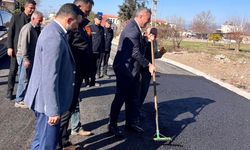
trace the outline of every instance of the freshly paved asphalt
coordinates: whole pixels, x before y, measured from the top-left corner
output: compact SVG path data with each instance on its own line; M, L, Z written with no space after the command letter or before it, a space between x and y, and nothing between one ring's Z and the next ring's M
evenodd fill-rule
M117 139L111 136L107 132L107 127L110 105L113 99L115 91L115 78L111 67L109 72L112 77L111 79L102 79L98 81L103 86L96 88L83 88L80 96L82 100L80 104L83 127L87 130L91 130L96 134L92 136L84 138L79 136L71 137L72 141L83 149L87 149L91 150L98 149L152 150L156 149L163 150L248 150L250 147L250 101L224 88L209 81L202 77L196 76L179 68L157 60L156 62L158 71L157 76L157 88L159 104L160 126L161 133L165 135L173 138L173 142L154 142L152 138L155 132L154 109L152 86L150 87L143 109L144 120L143 121L143 127L146 132L142 135L138 135L125 131L126 139ZM25 150L29 148L34 132L34 117L32 112L28 110L14 108L14 101L6 100L4 97L6 93L8 68L9 62L7 57L0 60L0 133L0 150ZM120 116L120 126L124 127L124 111L122 111Z

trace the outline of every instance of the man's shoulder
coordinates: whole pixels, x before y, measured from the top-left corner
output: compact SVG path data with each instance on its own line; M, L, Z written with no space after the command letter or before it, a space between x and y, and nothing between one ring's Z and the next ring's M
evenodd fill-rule
M61 27L54 21L52 21L52 22L48 24L48 25L44 27L43 32L46 32L47 34L50 33L54 33L52 34L59 32L59 31L63 31L63 29L61 29Z
M21 30L31 30L33 26L32 25L31 23L28 23L24 25Z
M61 40L62 35L59 33L62 32L59 26L57 26L55 22L52 22L49 24L44 28L39 36L41 39L42 40L48 40L48 42L51 41L57 41Z
M23 14L22 12L21 12L19 13L17 13L12 16L15 18L19 18L24 15Z
M23 12L19 13L13 15L14 20L23 20L21 19L25 17Z
M137 28L138 25L137 24L135 21L136 20L131 19L133 20L130 20L127 24L125 28L133 29Z
M125 34L134 34L135 35L140 33L140 31L138 27L137 26L136 22L130 21L127 25L124 30Z

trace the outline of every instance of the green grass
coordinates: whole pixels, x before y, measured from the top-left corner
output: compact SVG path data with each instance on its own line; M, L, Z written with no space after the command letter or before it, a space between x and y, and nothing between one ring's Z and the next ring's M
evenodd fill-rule
M250 52L250 44L241 44L240 50L243 52Z
M232 44L229 50L229 45L219 44L213 45L213 43L209 41L210 42L205 42L187 41L182 41L180 46L181 48L179 49L187 51L190 53L200 53L202 52L211 54L215 55L219 53L221 53L222 50L226 52L234 52L234 45ZM240 51L239 53L233 53L235 56L240 57L245 57L250 58L250 44L241 44ZM162 41L159 41L159 48L163 47L168 51L170 52L173 51L173 46L172 41L166 40Z

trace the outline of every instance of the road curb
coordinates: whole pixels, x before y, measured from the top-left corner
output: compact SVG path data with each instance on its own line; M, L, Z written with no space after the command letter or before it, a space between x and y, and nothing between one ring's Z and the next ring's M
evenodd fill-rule
M250 99L250 93L247 92L242 90L239 88L235 87L235 86L224 82L209 75L193 68L180 63L166 58L162 57L160 60L176 66L183 69L188 71L198 76L201 76L221 86L233 92L238 94L239 95L248 99L249 101Z

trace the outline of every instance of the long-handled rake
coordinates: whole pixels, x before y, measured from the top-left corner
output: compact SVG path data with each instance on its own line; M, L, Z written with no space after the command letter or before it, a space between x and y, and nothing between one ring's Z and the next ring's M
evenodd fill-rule
M153 74L153 78L154 94L154 102L156 117L155 115L156 127L156 132L153 139L155 141L170 141L172 140L171 137L167 137L161 134L160 135L159 125L159 121L158 106L157 92L156 87L156 77L154 72ZM154 47L153 43L154 44L153 40L152 42L151 40L151 50L152 60L152 64L155 65Z

